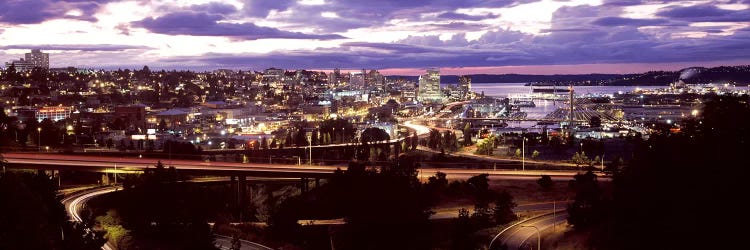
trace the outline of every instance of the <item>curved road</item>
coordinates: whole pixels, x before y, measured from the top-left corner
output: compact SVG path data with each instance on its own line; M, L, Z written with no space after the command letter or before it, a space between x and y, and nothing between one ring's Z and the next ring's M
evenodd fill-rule
M556 224L556 227L564 227L566 226L568 215L564 209L556 211L556 214L549 213L544 215L532 218L513 225L503 230L494 242L493 245L493 249L499 249L501 245L506 245L508 249L520 249L524 246L530 245L534 249L538 249L537 244L537 230L529 226L535 226L542 235L538 237L542 237L546 230L551 230Z
M82 222L82 219L79 213L80 209L85 205L85 202L94 197L100 195L115 191L117 190L117 187L104 187L100 188L95 188L79 192L75 192L67 195L61 200L68 214L72 221ZM108 241L101 249L110 250L114 249Z
M85 202L97 196L116 191L120 187L113 187L108 187L94 188L87 190L68 194L61 200L71 220L81 222L82 219L79 213L81 209L85 206ZM241 250L271 250L273 249L260 244L244 240L241 240ZM230 237L220 235L216 235L215 242L218 248L228 250L231 246L231 242L232 238ZM108 242L101 248L104 250L112 250L115 248Z

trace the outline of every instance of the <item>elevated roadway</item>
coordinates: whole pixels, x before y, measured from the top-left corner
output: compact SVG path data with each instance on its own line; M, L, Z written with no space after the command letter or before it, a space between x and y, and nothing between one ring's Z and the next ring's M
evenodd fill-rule
M333 175L334 171L339 168L345 169L346 167L340 166L295 165L279 164L217 162L208 162L189 160L150 159L136 158L123 158L100 156L90 156L28 153L5 153L4 157L9 168L29 168L67 170L98 172L127 171L141 171L148 168L153 168L157 161L161 160L164 165L168 167L172 166L184 173L198 175L218 175L223 176L242 175L258 177L312 178L324 178ZM425 180L439 171L445 173L449 179L464 179L481 174L489 174L491 179L528 179L537 178L542 175L549 175L555 178L569 178L579 172L575 171L543 170L528 170L524 171L512 170L472 169L452 168L420 168L419 173L419 178Z

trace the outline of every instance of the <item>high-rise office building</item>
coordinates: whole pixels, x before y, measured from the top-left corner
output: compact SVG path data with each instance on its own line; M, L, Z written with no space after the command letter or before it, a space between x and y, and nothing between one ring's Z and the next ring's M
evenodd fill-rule
M439 69L433 69L427 69L425 74L421 75L419 78L419 82L418 95L417 99L422 102L441 103L445 101L440 88L440 74Z
M376 70L370 70L366 77L367 87L372 87L381 88L384 86L385 80L384 76L378 71Z
M329 81L329 86L338 86L341 76L340 69L336 68L335 68L333 72L333 73L330 74L328 79Z
M42 53L40 49L32 49L31 53L26 53L25 56L25 61L26 61L34 65L34 67L37 67L45 69L49 69L49 54L47 53Z
M364 70L361 71L363 72L351 72L350 75L350 85L359 88L363 88L365 85L365 77Z
M458 79L459 83L459 87L458 85L461 95L461 99L466 99L471 90L471 77L468 75L462 75L461 77L460 75Z

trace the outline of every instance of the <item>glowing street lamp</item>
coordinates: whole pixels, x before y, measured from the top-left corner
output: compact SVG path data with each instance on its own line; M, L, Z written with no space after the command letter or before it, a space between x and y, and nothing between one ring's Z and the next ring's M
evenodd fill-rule
M38 134L38 146L40 153L41 151L41 129L42 131L41 127L39 127L37 128Z

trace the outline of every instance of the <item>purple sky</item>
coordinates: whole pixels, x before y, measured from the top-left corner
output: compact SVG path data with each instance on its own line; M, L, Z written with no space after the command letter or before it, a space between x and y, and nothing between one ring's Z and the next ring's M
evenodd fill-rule
M439 67L446 74L503 73L548 74L584 73L630 73L651 70L672 70L692 66L708 66L750 64L750 0L695 1L605 0L408 0L272 0L131 0L0 0L0 60L7 61L20 57L30 48L40 48L50 53L52 67L73 66L99 68L137 68L147 65L153 68L206 70L221 68L260 70L273 66L290 69L380 69L389 74L418 74L426 67Z

